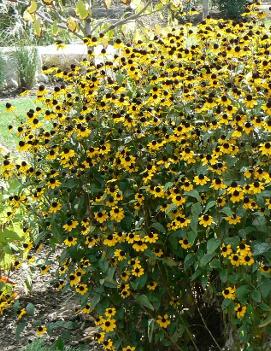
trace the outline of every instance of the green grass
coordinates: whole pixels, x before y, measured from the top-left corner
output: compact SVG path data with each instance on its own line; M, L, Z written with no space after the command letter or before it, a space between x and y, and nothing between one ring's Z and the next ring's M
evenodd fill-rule
M15 148L18 139L16 136L16 130L20 122L24 120L26 112L31 108L35 108L34 98L30 97L20 97L14 98L4 100L0 100L0 143L8 148L13 149ZM12 112L7 112L5 106L7 102L11 103L17 109ZM8 128L9 124L13 126L13 132L10 132Z

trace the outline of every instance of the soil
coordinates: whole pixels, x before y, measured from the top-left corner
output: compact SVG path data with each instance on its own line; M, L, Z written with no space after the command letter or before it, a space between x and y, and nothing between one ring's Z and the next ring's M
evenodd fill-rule
M100 349L93 339L93 335L97 330L93 323L94 319L90 316L84 317L76 313L77 304L74 295L70 292L57 292L53 286L53 278L56 267L53 263L50 275L41 275L36 268L32 273L27 266L23 264L20 269L9 274L9 278L15 285L15 290L18 294L18 298L14 306L0 317L0 351L16 351L23 350L25 346L37 338L36 331L37 323L40 322L44 325L49 325L53 326L53 330L50 336L46 335L44 338L49 345L53 344L60 336L64 341L66 346L84 346L83 350L90 351L98 351ZM31 316L24 317L27 322L26 327L20 335L16 338L16 331L17 323L14 308L20 302L20 308L25 308L29 303L35 306L34 314ZM30 292L25 286L25 282L31 275L32 285ZM44 258L48 256L47 249L40 253L38 259ZM56 255L48 258L55 262Z

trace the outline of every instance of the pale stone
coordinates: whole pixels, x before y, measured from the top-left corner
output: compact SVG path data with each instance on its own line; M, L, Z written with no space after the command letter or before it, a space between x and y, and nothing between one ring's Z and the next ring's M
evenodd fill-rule
M88 56L88 47L83 44L71 44L66 46L63 48L59 48L55 45L43 46L37 47L38 53L38 66L39 68L36 73L36 83L48 83L48 77L41 72L41 66L56 66L62 69L69 69L71 64L77 64ZM6 81L5 88L14 89L18 88L18 75L16 65L16 60L14 57L15 47L3 48L0 48L0 55L4 58L5 64L4 73L5 71ZM96 57L95 62L97 64L102 62L105 60L113 60L114 56L118 51L112 46L108 45L105 56L101 55L102 46L100 45L94 48L94 52Z

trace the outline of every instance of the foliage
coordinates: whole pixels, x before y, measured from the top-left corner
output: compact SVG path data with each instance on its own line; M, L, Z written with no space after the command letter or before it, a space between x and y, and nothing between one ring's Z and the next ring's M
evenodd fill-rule
M4 85L5 80L4 65L4 60L1 54L0 56L0 90Z
M60 343L57 342L50 346L43 340L39 338L38 338L34 340L33 340L31 344L27 345L23 350L24 351L83 351L87 349L83 347L73 347L65 346Z
M221 13L224 18L234 19L238 19L245 10L245 7L248 2L248 0L214 0L214 4L217 5Z
M33 241L25 249L33 258L36 252L30 248L42 243L61 250L55 282L55 290L70 289L78 296L82 314L93 313L99 332L94 335L104 350L138 351L159 350L208 350L215 347L221 350L225 343L230 350L264 351L271 329L270 308L271 274L270 212L271 208L270 139L271 124L270 63L265 55L270 45L270 30L256 21L258 12L251 7L250 18L245 23L207 19L195 27L189 23L173 28L166 28L149 41L124 42L119 39L114 39L115 56L107 54L108 39L102 34L98 37L87 37L84 41L89 47L89 57L78 66L72 65L69 71L44 67L44 72L51 73L63 81L52 89L40 86L36 98L42 104L35 110L30 110L20 132L19 148L26 162L5 170L7 175L18 176L23 186L15 203L10 200L10 207L20 203L28 210L27 230L30 234L35 222L40 231L32 233ZM104 60L97 64L92 48L98 44L103 45ZM40 326L39 334L50 333L49 327ZM41 268L44 274L51 270L47 262Z
M16 260L16 256L21 257L20 252L23 252L22 247L24 242L27 238L27 233L22 227L23 213L18 201L16 205L15 204L19 199L17 195L20 185L17 179L8 175L7 174L7 170L11 170L12 167L8 160L11 156L6 148L0 145L0 160L1 164L0 169L0 243L0 292L1 290L0 299L0 315L12 304L15 294L13 291L13 283L5 273L13 266L19 266L20 262Z
M70 33L69 37L73 39L77 37L81 39L85 36L90 35L94 35L102 31L112 36L115 29L124 28L125 24L138 20L147 15L158 12L163 13L164 10L170 8L179 9L182 5L182 0L177 0L173 1L169 0L153 1L155 0L125 0L115 2L111 0L98 1L80 0L69 0L56 2L52 0L32 0L24 13L24 20L31 25L37 37L41 38L45 33L49 33L61 42L60 37L65 37L68 41L67 33ZM102 18L94 17L99 8L103 12ZM118 16L123 12L120 18L111 18L115 10Z
M34 99L30 97L22 97L18 96L17 98L13 99L13 105L16 110L16 115L14 112L10 112L6 111L5 105L8 100L2 100L0 106L0 113L1 117L0 122L0 144L2 144L8 148L13 151L18 141L19 136L14 133L11 133L11 129L13 128L17 130L20 124L24 119L26 112L31 108L35 107Z
M44 33L41 39L35 35L31 25L25 21L23 15L28 5L29 1L16 1L2 0L0 3L0 46L10 46L22 42L34 45L53 43L53 40L51 39L49 34Z
M36 47L29 47L20 45L18 46L17 46L14 52L14 56L16 60L16 64L18 72L19 82L19 87L22 89L31 89L33 86L35 81L35 77L39 63L38 56L38 52Z

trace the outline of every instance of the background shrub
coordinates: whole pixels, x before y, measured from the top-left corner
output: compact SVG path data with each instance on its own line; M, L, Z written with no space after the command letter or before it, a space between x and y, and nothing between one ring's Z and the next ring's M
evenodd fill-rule
M3 57L0 54L0 89L3 88L5 80L4 66L5 64Z
M32 47L20 45L16 47L14 54L17 64L19 88L30 89L33 87L35 80L35 76L37 72L39 65L38 52L36 47Z
M27 246L26 253L41 242L60 250L58 270L53 283L56 290L72 290L80 302L82 315L93 313L98 330L95 337L105 350L137 351L206 350L225 347L231 350L262 351L269 342L270 328L271 265L270 222L271 199L270 138L271 113L269 63L262 55L270 43L270 29L254 21L237 24L230 21L207 19L195 28L189 23L154 34L152 40L136 40L132 43L114 39L114 46L117 51L113 58L106 54L108 39L101 33L98 38L89 36L84 41L89 47L88 59L66 71L47 69L62 81L51 90L41 85L37 91L37 107L28 111L26 121L18 131L20 138L18 147L26 161L12 168L23 184L18 199L10 198L10 206L22 204L28 211L26 230L35 242ZM103 45L103 62L97 64L92 48L99 43ZM45 261L43 270L50 270L50 262ZM48 332L44 326L41 333Z
M233 19L238 19L244 11L245 9L245 5L249 2L246 0L214 0L214 4L217 6L221 13L224 18Z

